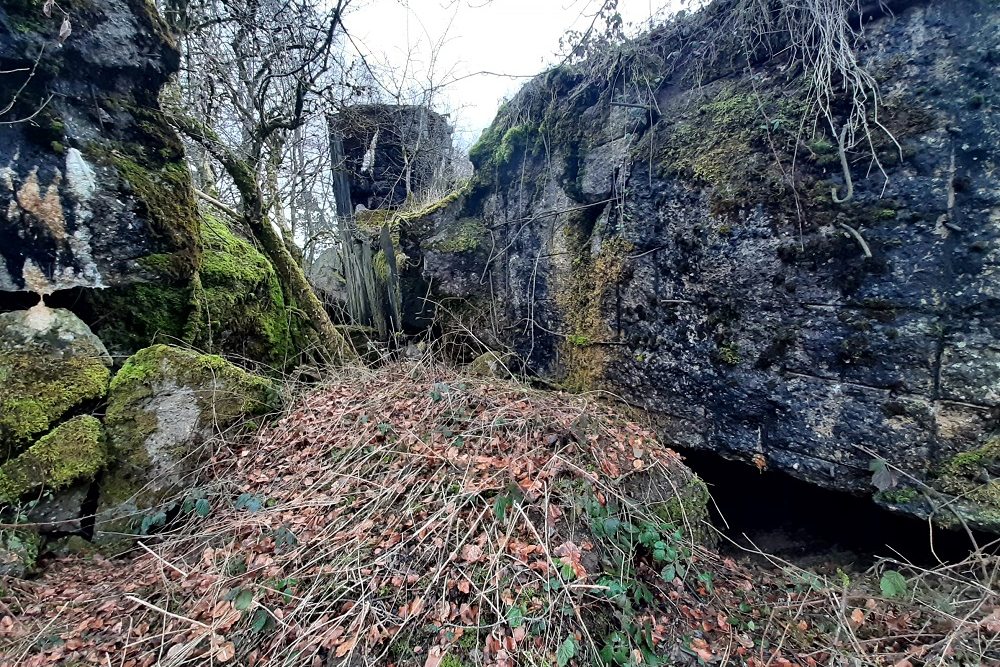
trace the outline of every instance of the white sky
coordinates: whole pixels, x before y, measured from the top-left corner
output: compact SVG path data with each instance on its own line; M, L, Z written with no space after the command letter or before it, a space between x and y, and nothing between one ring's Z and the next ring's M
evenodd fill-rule
M593 13L601 4L599 0L355 0L355 8L345 18L344 22L356 45L367 54L369 61L387 66L394 72L402 72L409 60L412 72L426 81L428 71L433 71L434 82L455 81L444 87L437 107L451 113L457 141L464 145L471 144L492 121L501 101L516 92L527 79L558 61L559 38L570 28L584 29L590 24ZM619 0L619 11L633 31L648 21L661 5L677 5L679 0ZM435 63L430 56L435 44L441 44ZM494 72L462 78L481 71Z

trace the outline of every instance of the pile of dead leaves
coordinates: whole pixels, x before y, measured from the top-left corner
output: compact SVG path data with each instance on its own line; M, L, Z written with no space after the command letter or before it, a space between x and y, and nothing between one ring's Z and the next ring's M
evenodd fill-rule
M964 655L992 656L1000 626L997 595L965 568L935 574L957 584L950 613L941 612L916 595L919 578L910 578L881 597L804 572L750 569L692 542L704 515L704 486L649 430L587 397L538 392L513 383L465 378L437 366L390 366L376 370L343 370L333 382L305 396L279 423L238 441L221 444L201 483L186 491L162 533L144 537L130 556L109 560L98 555L52 560L36 581L5 581L0 611L0 664L33 666L50 664L141 665L421 665L425 667L551 665L743 664L751 667L832 664L886 665L959 664Z
M680 543L703 516L706 497L694 492L691 506L675 494L704 488L674 453L658 444L651 432L586 399L533 391L512 383L464 379L444 369L388 367L375 372L354 370L307 396L275 426L217 451L208 482L177 501L181 511L162 533L142 539L139 550L128 559L76 558L50 563L43 577L33 582L11 582L1 627L8 655L19 648L18 664L31 665L76 660L96 664L132 665L221 663L307 665L346 661L431 665L451 659L501 665L592 660L604 640L587 629L591 622L602 635L616 622L614 598L608 594L608 553L590 531L595 507L602 521L624 522L661 507L649 520ZM675 523L661 519L673 510Z

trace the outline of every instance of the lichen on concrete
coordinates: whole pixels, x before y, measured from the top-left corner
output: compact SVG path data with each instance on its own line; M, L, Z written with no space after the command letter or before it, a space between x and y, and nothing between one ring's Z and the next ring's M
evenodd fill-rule
M579 226L566 227L567 245L573 256L571 269L562 278L556 292L556 300L567 330L559 347L565 387L574 391L584 391L597 388L600 384L608 357L607 344L614 335L605 318L605 299L627 276L629 255L633 248L629 241L617 235L603 241L597 254L592 256L588 239L582 238Z

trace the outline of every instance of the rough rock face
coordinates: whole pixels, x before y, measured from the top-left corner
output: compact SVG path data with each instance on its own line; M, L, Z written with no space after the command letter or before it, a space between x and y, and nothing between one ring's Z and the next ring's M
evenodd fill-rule
M190 483L187 478L204 460L204 441L248 417L274 412L280 405L280 398L274 383L246 372L215 355L204 355L164 345L157 345L140 351L128 360L111 382L105 425L110 449L115 463L101 482L98 517L95 538L111 543L123 533L135 532L134 519L145 511L154 508Z
M156 14L143 0L103 0L69 5L73 34L60 46L55 38L63 17L45 18L38 3L20 0L0 6L0 62L8 73L0 77L0 108L15 102L0 124L0 290L48 292L76 287L113 287L151 278L152 269L143 264L150 255L171 254L183 259L195 251L196 226L179 141L169 132L163 132L157 116L159 89L177 65L177 53L167 42Z
M776 62L757 63L752 77L735 70L692 87L685 69L660 82L657 67L678 54L666 34L656 32L621 58L612 74L565 66L538 77L508 104L471 154L478 172L467 197L413 228L403 245L410 257L422 257L423 280L442 298L461 297L477 311L499 313L480 337L513 347L534 370L579 389L606 388L656 415L672 442L779 469L826 487L873 495L879 503L954 523L944 498L972 525L1000 531L1000 451L990 437L1000 413L1000 122L995 91L1000 80L1000 5L984 0L963 0L946 6L928 2L899 3L894 17L880 15L867 25L859 57L881 86L880 129L847 151L855 191L850 202L834 204L830 190L846 193L836 133L805 106L802 76ZM839 99L832 108L840 123L847 108ZM617 82L658 81L654 89ZM886 181L872 161L872 150L889 177Z
M363 105L349 108L329 118L331 131L343 138L344 164L334 167L348 174L352 207L360 204L369 209L381 209L399 206L406 200L408 192L421 192L429 186L434 176L447 166L452 153L452 131L445 117L421 106Z
M56 38L63 17L48 19L39 2L20 0L0 6L0 71L0 111L13 104L0 118L0 312L33 304L30 293L53 294L49 302L73 308L114 353L126 356L158 340L181 341L209 351L231 353L281 368L294 358L299 319L267 257L234 233L226 222L199 215L181 143L161 112L157 96L178 65L178 54L152 4L141 0L96 0L65 5L73 32L61 45Z

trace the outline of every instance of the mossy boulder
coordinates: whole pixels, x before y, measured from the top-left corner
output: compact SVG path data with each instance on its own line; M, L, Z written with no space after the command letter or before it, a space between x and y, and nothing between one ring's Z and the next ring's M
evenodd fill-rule
M202 219L200 235L202 248L198 285L194 292L194 312L189 323L190 338L196 346L211 350L220 350L267 363L277 368L283 368L295 354L294 340L300 326L299 317L286 301L277 275L271 263L253 244L238 236L222 220L206 214Z
M101 342L80 319L67 310L49 309L40 305L28 310L0 314L0 383L5 389L0 405L0 461L14 456L38 435L46 431L61 418L75 408L101 399L106 394L110 373L111 359Z
M210 451L206 444L209 439L249 418L273 412L280 407L280 395L275 383L241 369L218 356L206 355L168 345L156 345L140 351L129 358L111 382L105 422L109 448L116 463L101 482L96 539L108 544L133 531L133 521L143 513L169 503L174 495L190 482L188 478Z
M469 363L467 369L470 374L479 377L493 377L501 379L512 379L519 367L519 360L515 355L508 353L499 353L491 350L482 354Z
M227 222L210 214L203 214L198 225L198 252L194 254L165 253L149 255L139 260L144 281L87 295L94 313L114 313L97 326L99 333L114 349L130 352L156 342L177 341L212 352L238 355L280 370L294 361L303 322L294 304L288 302L278 276L269 260L255 245L235 232Z
M93 479L107 461L107 452L101 422L91 416L78 416L62 424L41 438L24 452L0 466L0 503L12 504L26 497L30 492L40 489L55 491L63 489L78 481Z

